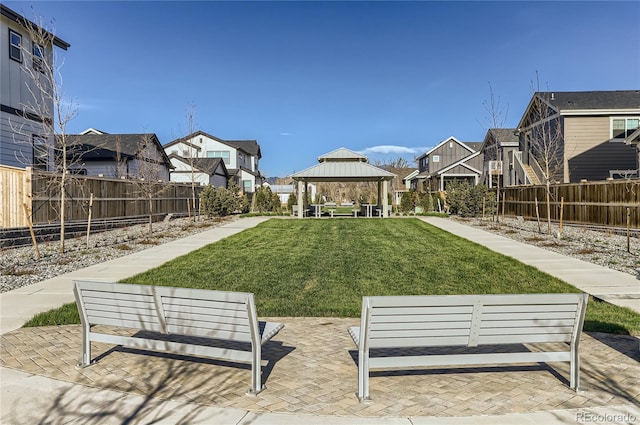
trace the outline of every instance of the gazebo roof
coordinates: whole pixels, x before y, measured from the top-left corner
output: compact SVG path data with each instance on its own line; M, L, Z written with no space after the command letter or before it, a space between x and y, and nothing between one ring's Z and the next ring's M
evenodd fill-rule
M378 167L369 164L366 156L357 153L345 148L340 148L318 158L319 164L308 168L290 176L295 180L320 181L330 181L334 182L343 181L377 181L390 180L394 178L395 174Z

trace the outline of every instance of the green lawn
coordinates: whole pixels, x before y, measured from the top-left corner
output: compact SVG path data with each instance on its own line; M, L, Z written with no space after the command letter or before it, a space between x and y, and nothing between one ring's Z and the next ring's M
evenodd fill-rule
M295 220L272 219L256 227L210 245L124 281L133 283L254 292L259 316L320 316L359 317L362 295L478 294L485 293L541 293L578 292L575 288L538 270L441 230L416 219L373 219ZM640 313L590 299L584 330L626 333L640 333ZM35 319L31 325L78 322L75 305L71 304Z

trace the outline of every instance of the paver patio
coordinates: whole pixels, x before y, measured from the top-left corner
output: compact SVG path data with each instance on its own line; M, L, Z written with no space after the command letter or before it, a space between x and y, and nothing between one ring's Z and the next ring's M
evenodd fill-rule
M97 364L80 370L75 367L80 357L81 325L17 329L0 337L0 362L3 366L65 381L163 399L262 412L308 413L320 415L390 416L452 416L491 415L630 404L640 405L640 353L638 337L583 333L580 346L581 360L581 390L578 394L566 386L569 372L567 363L525 364L521 366L480 367L384 372L373 372L371 380L372 403L359 403L357 399L357 351L347 332L347 327L359 324L359 319L323 318L266 318L284 323L286 327L263 350L263 373L267 389L256 396L244 395L250 384L250 371L247 365L232 365L214 360L139 351L97 343L93 345L93 355L99 359Z

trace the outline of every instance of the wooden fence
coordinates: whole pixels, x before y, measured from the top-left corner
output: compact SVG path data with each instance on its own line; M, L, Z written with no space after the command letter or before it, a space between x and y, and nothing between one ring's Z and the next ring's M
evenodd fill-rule
M630 228L640 228L640 180L609 180L609 181L564 184L554 185L550 187L551 220L559 220L562 206L562 220L568 222L590 224L606 226L627 227L627 214L629 214ZM546 220L547 216L546 199L546 186L525 186L523 187L507 187L502 190L504 194L504 210L506 215L522 216L531 219L536 218L536 200L540 218Z
M89 205L92 201L92 219L101 219L143 216L147 215L149 210L148 196L152 193L153 215L178 214L185 214L189 212L189 205L192 198L191 185L165 182L145 182L130 180L122 180L74 175L66 186L65 221L87 220L89 212ZM0 171L0 194L1 200L0 222L3 228L27 226L27 216L24 210L23 203L30 213L33 224L45 224L59 222L60 198L59 175L28 169L19 169L1 166ZM199 197L202 187L196 186L196 211L199 207Z
M31 176L29 171L24 169L0 165L0 225L2 228L15 227L24 227L28 225L25 210L25 206L30 209L31 203Z

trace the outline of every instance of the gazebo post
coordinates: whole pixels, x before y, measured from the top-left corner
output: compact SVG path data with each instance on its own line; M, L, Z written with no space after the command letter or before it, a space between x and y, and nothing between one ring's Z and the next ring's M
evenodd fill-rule
M298 207L298 218L303 218L304 216L304 200L303 196L307 195L303 193L303 188L305 184L302 180L298 180L298 197L297 201Z
M383 188L382 193L383 191L382 209L384 218L388 217L389 213L388 208L388 204L387 200L388 196L388 180L384 180L382 183Z

